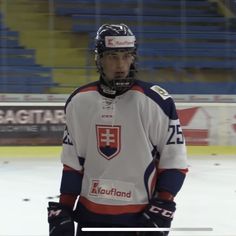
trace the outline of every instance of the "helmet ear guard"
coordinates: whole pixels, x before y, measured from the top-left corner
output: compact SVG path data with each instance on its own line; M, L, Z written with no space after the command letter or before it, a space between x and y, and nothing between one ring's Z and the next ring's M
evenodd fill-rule
M95 58L95 63L98 71L99 73L102 69L102 68L100 64L100 55L96 53L95 56L94 60Z

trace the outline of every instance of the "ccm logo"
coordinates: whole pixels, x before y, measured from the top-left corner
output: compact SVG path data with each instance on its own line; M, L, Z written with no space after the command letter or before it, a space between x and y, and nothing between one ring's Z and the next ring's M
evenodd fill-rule
M152 207L148 210L151 212L155 214L160 214L165 217L169 218L173 218L174 214L172 211L169 211L165 209L154 206L150 206Z
M51 210L50 212L49 210L48 217L57 216L61 213L61 210Z

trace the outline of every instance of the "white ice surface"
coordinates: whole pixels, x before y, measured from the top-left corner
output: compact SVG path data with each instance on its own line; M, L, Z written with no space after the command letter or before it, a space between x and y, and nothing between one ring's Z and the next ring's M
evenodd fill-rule
M177 206L175 217L172 223L172 228L177 230L170 232L169 236L236 236L236 156L204 156L200 157L189 157L189 172L182 189L176 198ZM46 159L12 158L0 158L0 236L44 236L48 235L47 210L46 210L48 201L58 201L61 175L61 167L60 160L56 158ZM208 231L211 227L213 231ZM183 230L179 231L181 227Z

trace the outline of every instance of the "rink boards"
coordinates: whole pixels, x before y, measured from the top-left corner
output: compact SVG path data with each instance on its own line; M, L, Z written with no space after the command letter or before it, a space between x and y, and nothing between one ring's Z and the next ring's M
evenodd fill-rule
M60 158L61 146L27 146L0 146L0 158L12 157L19 158L23 158L21 157L28 158ZM204 155L211 156L221 156L228 155L235 156L236 159L236 146L187 146L188 157L189 156L200 156Z

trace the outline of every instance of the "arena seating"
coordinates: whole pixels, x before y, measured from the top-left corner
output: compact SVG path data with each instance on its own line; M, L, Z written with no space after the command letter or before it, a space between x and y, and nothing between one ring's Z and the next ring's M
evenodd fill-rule
M24 66L18 65L7 65L1 64L0 69L0 92L3 93L44 93L46 89L50 86L54 85L51 79L51 68L43 67L42 66L33 64Z
M235 79L236 65L236 29L235 18L222 16L214 2L206 0L144 0L140 1L134 0L53 0L56 16L55 21L60 18L71 23L71 31L74 35L82 36L86 35L86 43L88 35L88 52L80 55L85 60L78 65L88 71L88 76L96 74L90 72L91 68L95 72L93 52L95 35L99 26L104 23L127 23L138 38L138 50L139 56L138 65L141 72L147 72L151 80L160 81L155 76L161 71L174 70L176 74L180 72L186 75L186 81L174 75L170 81L159 83L172 93L217 93L221 94L228 93L236 93L236 83ZM42 93L48 87L55 85L52 81L52 68L36 64L35 50L25 48L20 44L18 32L8 29L2 22L2 15L0 15L0 58L1 62L0 71L0 92L11 91L19 88L21 92L37 92ZM193 75L191 71L203 73L213 70L221 73L222 79L212 77L210 83L202 81L202 77ZM228 83L223 82L224 72L229 72L232 76L226 79ZM86 48L81 39L80 43L81 47ZM6 80L12 84L6 87ZM73 64L71 69L77 69L76 65ZM65 75L60 73L61 78ZM66 69L70 69L66 64Z
M137 1L122 1L106 0L100 1L96 5L94 0L87 1L71 0L56 0L56 7L55 12L59 15L68 15L72 17L73 23L72 30L76 32L85 32L90 34L91 41L93 40L95 32L99 24L106 23L116 23L123 22L131 26L131 29L141 38L139 48L142 59L140 64L144 69L147 65L150 68L162 67L187 68L191 67L196 68L219 68L232 69L236 68L235 59L236 32L230 32L228 28L231 20L219 15L216 10L214 5L207 1L202 0L198 1L188 1L184 2L175 0L160 1L148 0L142 5L143 8L141 12ZM185 13L181 8L186 7ZM153 58L148 60L148 57Z
M51 68L47 68L37 64L35 57L35 49L26 49L20 44L19 35L18 31L13 31L6 27L3 22L2 16L0 13L0 93L44 93L51 86L55 85L52 80L51 72Z
M99 13L102 15L106 14L111 15L164 15L164 16L168 15L170 16L181 15L180 8L183 8L183 6L187 5L189 9L186 13L187 15L192 16L201 14L202 15L215 15L215 13L211 12L212 6L208 1L202 0L198 1L194 0L182 1L170 0L166 1L156 0L158 1L152 0L143 1L129 0L130 1L123 0L119 1L111 0L104 0L100 1L92 0L55 0L56 7L55 12L59 15L85 14L93 14L97 15Z
M57 15L71 17L72 21L72 31L79 33L87 33L90 39L89 46L89 52L93 51L94 38L98 26L104 23L125 23L129 25L137 37L139 44L139 68L147 71L172 68L177 71L192 69L199 70L226 70L235 72L236 68L236 32L234 24L234 19L225 17L219 14L215 3L205 0L190 0L186 1L174 0L153 0L139 1L131 0L127 1L103 0L98 1L92 0L55 0L55 11ZM232 93L236 93L234 81L230 85L217 81L211 81L210 84L198 81L184 82L174 81L178 83L163 83L164 87L175 93L197 93Z
M219 82L206 82L192 81L191 83L187 82L177 82L179 83L173 82L174 83L168 82L160 82L159 85L166 89L166 90L172 94L197 94L196 91L199 91L198 95L199 94L236 94L236 90L235 81Z

